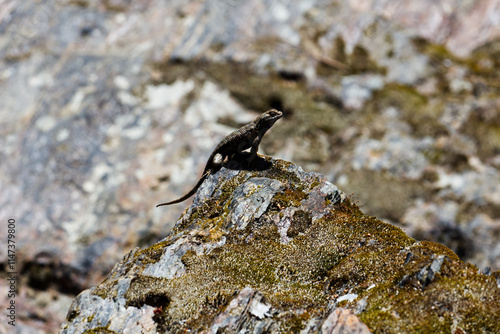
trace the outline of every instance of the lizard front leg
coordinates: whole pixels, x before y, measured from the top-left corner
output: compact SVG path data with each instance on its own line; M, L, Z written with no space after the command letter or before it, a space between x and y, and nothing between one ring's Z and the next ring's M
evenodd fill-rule
M249 162L251 162L257 155L258 148L261 140L262 138L263 137L259 134L253 141L250 148L250 153L247 159L245 159Z

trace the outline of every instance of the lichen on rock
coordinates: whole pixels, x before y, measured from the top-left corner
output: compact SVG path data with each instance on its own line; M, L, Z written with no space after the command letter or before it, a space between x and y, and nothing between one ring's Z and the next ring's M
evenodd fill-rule
M61 333L73 333L98 331L121 332L125 328L132 333L174 333L187 331L208 333L235 332L274 333L332 333L336 332L353 333L385 332L392 333L469 331L500 332L500 290L497 273L484 275L474 266L464 263L449 248L430 242L417 242L398 228L366 215L340 190L319 174L306 172L300 167L285 161L260 156L249 167L241 170L223 168L206 180L170 235L149 248L133 251L120 262L100 285L81 293L75 300L62 327Z

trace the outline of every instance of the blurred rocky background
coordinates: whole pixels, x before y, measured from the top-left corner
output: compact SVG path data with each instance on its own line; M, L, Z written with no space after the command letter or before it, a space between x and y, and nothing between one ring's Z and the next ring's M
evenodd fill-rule
M285 116L264 139L260 151L324 174L355 200L364 212L402 227L412 238L440 242L480 268L500 269L500 25L500 0L458 1L400 1L247 0L168 1L150 0L56 0L38 1L0 0L0 222L6 232L8 219L16 220L17 330L26 333L57 333L75 294L101 281L123 255L135 247L145 247L165 237L189 202L157 209L154 205L181 196L195 184L213 147L229 132L252 120L255 115L273 107L284 111ZM0 261L2 270L1 291L6 290L7 252L5 232L1 233ZM1 309L9 302L6 292L0 295ZM0 330L12 330L2 320Z

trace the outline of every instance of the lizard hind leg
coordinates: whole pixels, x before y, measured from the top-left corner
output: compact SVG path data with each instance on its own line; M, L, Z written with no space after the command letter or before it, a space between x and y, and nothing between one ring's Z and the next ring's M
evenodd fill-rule
M212 160L212 166L214 170L215 171L219 171L222 166L224 162L225 158L222 154L218 153L216 154L215 154Z

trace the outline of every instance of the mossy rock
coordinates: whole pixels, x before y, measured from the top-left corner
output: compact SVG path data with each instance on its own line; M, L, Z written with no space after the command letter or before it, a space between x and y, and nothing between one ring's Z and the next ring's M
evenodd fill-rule
M63 333L72 333L71 328L120 328L116 319L123 319L125 310L130 312L141 311L143 315L131 314L144 332L147 323L151 326L149 332L220 331L232 332L232 327L252 331L265 328L268 333L318 332L333 313L344 310L366 330L383 333L399 333L500 332L500 291L497 280L498 274L484 275L474 266L463 262L448 248L432 242L418 242L406 235L401 229L366 215L336 187L319 174L305 172L299 167L287 162L259 157L264 162L244 170L223 169L205 181L191 205L177 223L173 233L163 241L147 249L130 253L99 286L80 295L74 303L73 310L78 303L78 313L73 312ZM92 312L109 312L106 323L97 315L89 320Z

